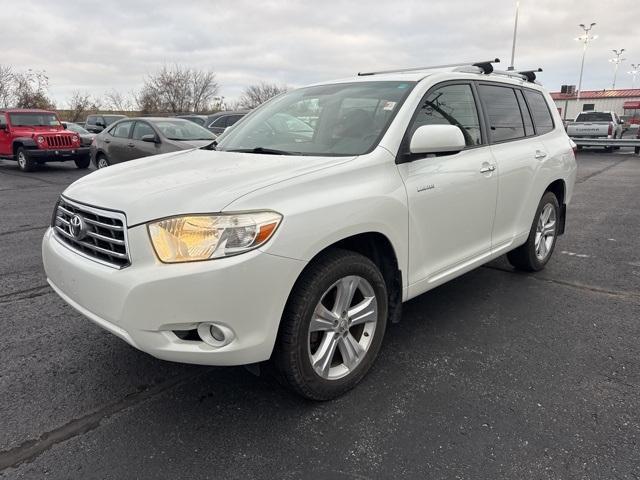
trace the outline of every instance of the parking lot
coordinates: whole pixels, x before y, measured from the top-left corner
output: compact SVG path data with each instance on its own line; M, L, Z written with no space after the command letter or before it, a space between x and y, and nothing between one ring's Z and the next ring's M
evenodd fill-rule
M74 180L85 174L72 164L48 164L31 175L20 172L14 162L0 160L0 365L0 477L15 479L223 478L227 479L498 478L640 478L640 158L627 148L609 155L595 150L580 151L574 199L568 210L567 234L559 239L553 259L539 274L516 274L503 258L406 303L401 323L389 326L377 365L356 389L333 402L313 403L294 397L269 378L255 376L243 368L208 368L163 362L140 352L85 319L55 295L45 281L39 246L58 195Z

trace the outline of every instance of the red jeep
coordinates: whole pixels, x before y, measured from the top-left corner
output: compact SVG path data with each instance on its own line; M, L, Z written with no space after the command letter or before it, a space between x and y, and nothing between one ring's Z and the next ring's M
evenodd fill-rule
M73 160L78 168L84 169L90 165L90 154L89 147L82 147L80 138L76 133L69 131L64 128L55 112L33 109L0 109L0 158L17 160L20 169L24 171L33 171L37 165L45 162Z

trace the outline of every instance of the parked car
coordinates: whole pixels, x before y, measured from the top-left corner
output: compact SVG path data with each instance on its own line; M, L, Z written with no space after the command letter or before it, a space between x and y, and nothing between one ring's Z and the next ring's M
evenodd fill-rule
M91 158L98 169L114 164L152 155L202 147L212 144L217 137L207 130L187 120L174 118L152 117L141 117L121 120L113 124L106 130L97 136L91 147Z
M623 130L623 123L619 118L615 112L599 112L591 111L589 112L581 112L576 118L574 122L567 125L567 134L572 138L600 138L615 139L622 138ZM605 151L612 151L613 147L605 147Z
M82 147L79 135L65 130L56 113L51 111L34 109L0 109L0 158L16 160L20 169L24 171L33 171L39 163L51 162L74 161L77 167L83 169L89 166L90 160L88 147Z
M87 116L86 122L82 127L92 133L99 133L107 127L113 123L121 119L128 118L124 115L98 114Z
M73 122L62 122L63 127L67 130L71 131L75 133L80 137L82 146L86 146L86 147L90 146L92 142L96 135L96 134L88 131L78 124Z
M291 91L263 105L221 138L215 151L198 149L165 154L93 173L73 183L63 192L43 241L43 260L49 283L62 298L94 322L139 349L166 360L209 365L252 364L269 360L280 378L292 390L310 399L327 400L345 392L361 380L376 359L388 322L400 320L402 303L504 254L516 269L538 272L550 261L558 236L564 233L566 207L572 196L577 171L572 143L550 96L542 87L515 73L491 72L490 63L476 66L366 75ZM307 117L318 116L310 136L292 121L290 130L274 130L271 123L280 116ZM116 123L115 128L129 131L139 119Z
M222 134L228 128L232 126L247 114L249 111L222 111L209 116L207 122L207 126L206 128L217 135Z
M639 139L640 141L640 129L637 129L636 134L636 139ZM640 154L640 147L635 147L634 150L635 154Z

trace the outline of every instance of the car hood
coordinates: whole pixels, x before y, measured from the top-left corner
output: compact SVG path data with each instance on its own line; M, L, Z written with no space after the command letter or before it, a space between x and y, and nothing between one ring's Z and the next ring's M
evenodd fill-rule
M70 185L62 194L67 198L93 206L121 211L126 214L128 226L132 226L155 219L179 214L219 212L239 197L256 190L291 178L351 160L356 157L326 157L270 155L201 150L188 150L149 157L119 164L93 172Z

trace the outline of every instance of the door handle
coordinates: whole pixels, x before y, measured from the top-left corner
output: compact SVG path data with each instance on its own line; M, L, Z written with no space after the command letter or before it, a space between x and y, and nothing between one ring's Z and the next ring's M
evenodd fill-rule
M108 144L112 142L111 141L107 139L105 139L104 142Z
M487 165L489 166L485 166L480 169L480 173L486 173L495 171L496 168L495 165Z
M128 147L134 148L132 147L136 146L132 143L128 143Z
M543 151L539 150L536 150L534 158L537 159L542 159L546 157L547 155L547 153Z

